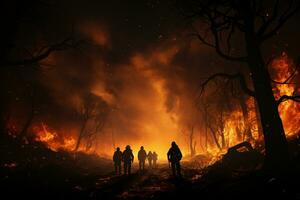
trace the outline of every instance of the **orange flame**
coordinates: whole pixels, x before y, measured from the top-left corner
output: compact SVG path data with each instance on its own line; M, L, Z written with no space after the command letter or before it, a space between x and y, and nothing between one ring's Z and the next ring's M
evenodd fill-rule
M283 95L293 96L294 94L298 94L300 91L297 86L293 81L292 77L298 73L295 69L294 65L293 60L289 58L287 54L284 51L280 56L273 60L271 64L271 69L273 73L274 78L276 82L288 82L285 84L274 84L273 89L274 95L277 100ZM285 132L288 138L297 134L300 132L300 103L293 101L285 101L280 104L278 109L282 120ZM239 109L227 114L226 118L224 122L224 128L223 132L226 144L226 148L237 144L245 140L245 138L239 138L238 135L237 129L245 131L245 125L243 119L242 111ZM255 106L255 101L250 97L247 101L249 124L251 127L251 132L253 140L249 142L252 143L261 140L260 135L263 133L258 133L258 126L256 117ZM208 148L208 152L212 154L215 157L221 154L226 152L226 149L219 150L215 145ZM221 138L222 137L218 136L218 141L221 145Z
M279 108L279 112L284 126L285 132L288 137L299 133L300 129L300 104L296 102L292 101L285 101L280 104ZM276 74L275 81L280 82L284 82L288 79L293 75L294 65L293 61L291 60L285 52L283 52L280 57L276 58L271 65ZM297 91L296 84L292 83L294 80L290 80L285 84L275 84L274 89L274 94L276 99L279 99L281 95L286 95L291 96L300 91ZM294 75L298 74L296 72Z
M37 125L33 127L33 131L35 134L36 140L45 143L51 150L56 151L60 150L58 149L68 150L70 151L74 149L75 145L75 139L71 137L61 136L58 135L55 131L51 131L49 127L43 123L39 124L41 125Z

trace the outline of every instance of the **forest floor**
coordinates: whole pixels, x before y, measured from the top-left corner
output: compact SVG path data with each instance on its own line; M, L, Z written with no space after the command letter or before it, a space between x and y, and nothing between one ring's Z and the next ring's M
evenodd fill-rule
M167 164L159 164L157 169L149 169L142 173L138 172L137 167L135 163L131 175L124 175L118 176L114 175L112 161L95 156L78 153L73 155L67 152L54 152L46 148L39 143L27 145L20 145L20 143L14 140L2 139L0 145L0 153L1 157L0 166L0 179L1 195L11 199L19 197L33 199L171 199L193 198L196 196L203 199L225 198L238 199L248 199L268 197L269 198L273 197L285 199L300 199L300 191L299 187L300 173L300 158L297 153L293 160L290 169L284 174L276 175L268 173L260 169L246 170L234 170L230 169L219 162L205 168L195 170L189 162L182 162L183 178L176 178L172 177L171 170ZM298 142L295 146L299 146Z

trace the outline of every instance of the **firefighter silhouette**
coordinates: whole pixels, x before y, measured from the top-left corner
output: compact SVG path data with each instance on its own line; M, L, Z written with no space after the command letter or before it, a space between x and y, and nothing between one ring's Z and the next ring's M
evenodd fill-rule
M151 151L150 150L147 156L148 161L149 165L149 168L152 168L152 165L153 155Z
M173 141L171 145L171 147L168 152L167 155L168 160L171 164L172 170L173 175L181 177L181 170L180 161L182 158L182 154L177 144Z
M147 157L147 155L146 151L145 151L143 146L142 145L138 153L139 166L139 170L141 171L143 170L144 172L145 166L145 161Z
M122 156L122 152L121 152L119 147L118 146L115 152L114 151L113 160L115 169L115 173L121 175L121 168Z
M131 174L131 165L134 160L134 156L131 149L129 145L127 145L122 155L122 157L124 164L124 174Z
M153 158L153 167L156 168L157 166L157 164L158 156L156 152L153 152L152 156Z

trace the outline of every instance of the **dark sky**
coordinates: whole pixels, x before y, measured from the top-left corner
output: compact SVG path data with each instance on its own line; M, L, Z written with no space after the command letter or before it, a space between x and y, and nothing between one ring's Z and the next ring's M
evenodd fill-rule
M89 23L98 24L103 27L108 31L114 47L112 53L116 56L128 55L128 53L134 50L141 50L150 44L154 45L166 39L178 31L185 24L182 19L177 13L169 0L164 1L154 0L145 0L141 1L135 0L123 0L100 1L95 0L85 1L81 0L65 1L33 1L33 3L24 3L24 6L20 6L29 18L21 22L21 30L23 28L22 35L32 34L34 32L40 32L54 40L60 37L71 32L72 28L77 28L83 23ZM26 29L30 31L32 27L32 32L26 33Z
M188 30L188 24L178 12L175 7L172 0L113 0L107 1L95 0L85 1L83 0L43 1L29 0L31 1L21 2L16 1L20 8L22 19L18 20L19 32L22 42L28 38L32 37L36 39L35 34L40 34L49 39L54 41L58 38L63 38L83 23L92 23L104 27L109 34L113 48L109 55L112 56L112 62L125 57L133 51L142 51L150 44L155 45L175 36L180 39L187 40L191 39L182 32ZM279 35L272 40L267 46L268 52L271 50L281 51L285 47L292 55L296 54L298 46L294 40L297 40L300 32L298 24L300 17L299 12L281 29Z

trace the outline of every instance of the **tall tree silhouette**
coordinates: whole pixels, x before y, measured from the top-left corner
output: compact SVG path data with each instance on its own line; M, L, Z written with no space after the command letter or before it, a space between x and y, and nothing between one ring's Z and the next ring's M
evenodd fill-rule
M273 37L282 27L300 8L300 2L297 0L277 0L273 1L265 0L177 0L176 4L181 13L191 21L195 30L192 34L195 36L204 44L215 49L216 53L226 60L236 62L245 63L248 68L254 89L253 92L248 86L242 73L232 74L221 73L212 75L203 83L203 87L211 80L216 78L235 79L240 80L241 86L247 94L255 97L258 105L265 143L265 166L268 168L275 168L280 169L284 168L288 161L289 156L286 137L278 110L278 104L284 100L299 100L299 95L291 96L283 96L277 100L274 97L271 84L271 79L265 59L262 54L262 44L267 40ZM238 38L241 42L237 45L243 49L238 51L232 47L234 43L233 37ZM201 29L195 27L196 22L201 24Z

